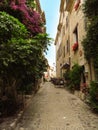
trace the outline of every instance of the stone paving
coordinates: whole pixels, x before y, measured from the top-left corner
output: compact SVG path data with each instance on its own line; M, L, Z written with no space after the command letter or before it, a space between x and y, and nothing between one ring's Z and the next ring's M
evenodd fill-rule
M29 108L25 110L24 114L18 123L16 128L14 129L17 130L98 130L98 115L94 114L86 104L77 97L74 95L70 93L64 88L60 88L55 86L49 82L46 82L40 89L38 93L37 93L28 107Z

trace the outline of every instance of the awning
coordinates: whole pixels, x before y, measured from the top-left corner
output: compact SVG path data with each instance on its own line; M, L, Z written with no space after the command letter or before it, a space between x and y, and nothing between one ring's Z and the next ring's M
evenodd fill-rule
M68 63L64 63L61 68L64 69L68 69L70 66L70 64Z

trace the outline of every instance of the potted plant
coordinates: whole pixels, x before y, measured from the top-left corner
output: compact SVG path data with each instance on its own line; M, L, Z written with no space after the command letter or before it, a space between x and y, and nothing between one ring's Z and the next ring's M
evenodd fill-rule
M78 42L74 43L74 45L72 47L73 51L76 51L78 48Z
M80 4L81 0L77 0L75 3L74 7L75 11L77 10Z

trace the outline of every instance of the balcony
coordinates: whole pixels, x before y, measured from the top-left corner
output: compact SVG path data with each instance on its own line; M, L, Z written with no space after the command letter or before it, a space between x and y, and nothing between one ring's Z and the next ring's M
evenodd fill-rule
M62 23L59 23L58 28L57 26L58 31L60 31L62 27Z
M67 11L71 11L70 10L73 4L74 0L66 0L66 6L65 10Z

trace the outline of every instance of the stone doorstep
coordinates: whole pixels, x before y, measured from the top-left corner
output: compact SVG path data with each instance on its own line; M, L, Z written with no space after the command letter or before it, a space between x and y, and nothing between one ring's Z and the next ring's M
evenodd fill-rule
M84 101L85 99L85 94L80 91L75 91L74 94L76 96L82 100Z

